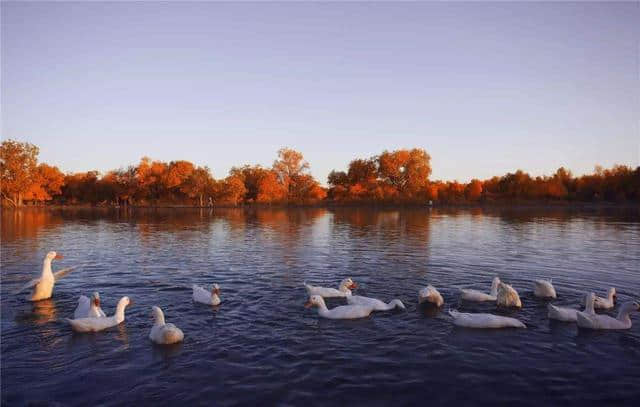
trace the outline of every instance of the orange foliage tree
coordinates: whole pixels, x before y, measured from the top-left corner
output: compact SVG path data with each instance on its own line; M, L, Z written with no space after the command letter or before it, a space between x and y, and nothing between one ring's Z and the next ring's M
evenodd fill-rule
M107 172L103 177L96 171L63 175L58 168L44 163L38 164L38 146L6 139L0 146L0 190L2 201L16 207L22 205L23 201L102 205L108 204L131 205L187 203L204 206L206 197L214 197L217 203L235 205L247 203L311 204L325 200L350 202L421 203L430 200L443 203L477 203L535 201L608 201L613 202L640 201L640 167L633 168L618 164L607 170L597 165L593 173L576 177L562 166L550 176L533 176L521 170L484 180L472 179L469 183L428 181L431 174L430 157L425 150L416 148L382 152L378 157L351 160L346 171L331 171L328 177L329 189L322 187L309 172L310 166L300 152L287 148L280 149L271 169L248 165L232 168L225 179L216 181L207 167L198 167L188 161L180 160L167 163L143 157L137 165Z
M64 184L64 174L56 167L42 163L37 166L33 182L27 191L24 196L24 200L43 201L49 201L56 195L60 194L62 187Z
M23 202L24 196L33 186L34 182L38 182L37 158L40 150L35 145L25 142L23 143L11 140L4 140L0 146L0 192L3 198L15 207L21 206Z

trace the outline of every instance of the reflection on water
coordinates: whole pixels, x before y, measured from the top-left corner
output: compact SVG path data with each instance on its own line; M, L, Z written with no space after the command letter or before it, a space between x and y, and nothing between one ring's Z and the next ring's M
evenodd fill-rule
M32 315L35 323L40 324L49 323L47 322L55 321L57 315L56 310L55 303L53 299L48 299L32 303Z
M618 288L619 304L640 296L640 217L638 209L577 210L568 208L535 209L356 208L218 209L86 209L2 211L1 295L2 405L21 405L43 401L65 404L196 404L208 399L216 405L261 404L344 404L375 400L382 404L418 404L427 398L434 404L452 404L471 399L477 404L508 403L522 405L583 404L615 397L621 404L640 397L635 378L640 375L640 365L628 362L640 359L640 317L633 315L634 326L627 332L588 332L546 319L546 302L533 297L531 279L552 278L560 296L553 303L564 306L577 306L587 289L603 293L610 285ZM332 286L348 275L359 283L358 293L388 300L400 298L408 310L374 314L360 321L319 320L317 311L304 309L303 281ZM72 316L79 295L100 291L104 311L111 316L120 297L129 295L136 304L128 308L124 324L96 334L74 334L63 319ZM10 293L40 272L43 255L52 248L66 256L53 269L82 265L56 284L53 299L32 304ZM461 303L458 290L463 287L487 290L495 274L518 289L524 305L522 310L496 310L495 305ZM452 307L465 312L492 312L517 317L527 324L528 329L485 332L454 328L445 312ZM177 324L185 333L185 343L169 347L154 346L148 338L153 304L162 307L168 322ZM191 284L210 285L215 282L221 285L223 303L215 308L192 303ZM417 290L429 283L435 285L446 299L443 308L417 305ZM345 303L340 299L330 299L329 308ZM91 392L84 385L90 376ZM486 391L501 386L501 392Z

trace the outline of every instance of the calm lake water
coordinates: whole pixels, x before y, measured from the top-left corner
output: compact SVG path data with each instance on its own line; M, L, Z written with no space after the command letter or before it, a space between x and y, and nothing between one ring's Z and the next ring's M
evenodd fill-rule
M2 405L47 404L75 405L170 404L243 405L388 404L403 405L463 402L494 406L496 402L524 405L581 404L588 402L629 403L640 400L640 313L632 314L633 328L618 332L591 332L577 329L575 324L549 322L544 301L533 298L532 279L552 277L559 296L554 304L576 306L588 289L603 295L610 285L618 289L618 305L608 314L615 315L621 303L640 299L640 218L638 209L585 211L562 210L314 209L218 209L214 210L148 210L2 211L1 357ZM315 310L302 308L306 298L303 281L334 287L347 275L360 284L358 294L403 301L408 310L380 313L359 321L321 320ZM495 312L495 305L460 303L458 290L461 286L488 291L492 276L497 275L520 291L524 309L500 313L521 319L529 329L475 330L454 327L445 310ZM63 319L72 316L79 295L100 291L104 311L111 315L120 296L129 295L135 303L127 311L125 324L97 334L74 334ZM52 299L33 304L12 293L23 283L40 272L43 256L52 249L66 256L54 264L54 271L67 266L82 265L57 284ZM152 305L163 307L167 320L183 328L185 342L168 348L155 346L148 340ZM216 282L221 286L223 303L216 308L192 303L191 284L209 285ZM439 288L446 301L441 312L417 306L417 290L429 283ZM337 299L328 301L329 308L344 303Z

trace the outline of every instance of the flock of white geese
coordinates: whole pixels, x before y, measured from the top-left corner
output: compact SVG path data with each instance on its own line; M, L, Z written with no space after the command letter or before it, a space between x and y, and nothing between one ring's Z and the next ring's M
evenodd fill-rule
M311 285L304 283L309 299L305 305L306 308L317 307L319 316L330 319L354 319L368 317L373 311L388 311L396 308L405 309L404 304L398 298L387 303L375 298L355 295L351 292L358 286L350 277L342 280L337 289ZM630 316L631 312L640 310L640 305L636 302L629 302L622 305L616 318L603 314L596 314L596 309L611 309L615 306L616 294L615 288L610 288L606 297L598 297L592 292L585 294L584 310L556 306L548 303L548 318L566 322L575 322L582 328L605 330L630 329L632 324ZM91 299L81 294L73 318L65 319L75 332L98 332L122 323L125 319L125 308L133 303L128 297L122 297L117 304L115 313L108 317L100 307L100 295L94 291ZM461 300L473 302L494 302L500 307L522 308L522 304L518 292L510 285L502 282L494 276L489 293L471 289L460 289ZM70 272L72 268L63 269L55 273L52 272L52 261L63 257L52 250L45 257L41 276L25 284L18 292L31 288L33 292L26 298L32 302L50 298L56 281ZM455 325L470 328L526 328L525 324L515 318L486 313L462 313L451 309L449 313ZM152 316L154 321L149 334L149 339L158 344L173 344L184 340L184 333L173 324L165 322L163 311L158 306L152 306ZM192 297L195 302L211 305L220 305L220 287L214 283L210 291L194 284ZM434 286L428 285L418 291L418 303L431 305L440 308L444 303L443 297ZM539 298L556 299L556 291L550 280L534 280L534 295ZM323 298L337 298L346 298L347 304L328 309Z

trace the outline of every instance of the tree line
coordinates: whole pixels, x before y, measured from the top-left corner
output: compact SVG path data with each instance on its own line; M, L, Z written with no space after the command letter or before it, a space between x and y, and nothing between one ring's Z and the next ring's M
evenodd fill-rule
M640 201L640 167L633 168L622 165L616 165L607 170L597 165L593 173L574 178L570 171L561 166L552 176L533 176L521 170L484 180L473 179L466 184L455 181L431 181L427 178L431 175L430 156L422 149L388 151L367 159L354 159L349 165L347 171L332 171L329 175L328 199L335 201L354 202L375 202L406 203L431 201L450 204L516 202L580 201L585 202L613 202Z
M537 201L583 201L587 202L610 201L615 202L640 201L640 168L617 165L610 169L596 168L592 174L575 177L566 169L560 168L553 175L533 177L521 170L485 180L474 179L468 183L431 181L430 157L425 150L417 148L383 152L377 156L350 161L347 171L332 171L328 177L328 188L323 187L309 172L310 167L300 152L287 148L280 149L271 168L266 168L259 165L246 165L232 168L224 179L215 179L208 167L181 160L166 162L143 157L138 164L106 172L93 171L63 174L56 166L38 162L39 148L30 143L7 140L0 145L0 192L3 205L17 207L28 204L90 205L94 206L127 205L151 206L182 205L205 206L214 205L269 204L287 204L306 205L327 202L351 204L366 203L407 204L433 202L450 204Z

